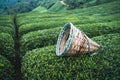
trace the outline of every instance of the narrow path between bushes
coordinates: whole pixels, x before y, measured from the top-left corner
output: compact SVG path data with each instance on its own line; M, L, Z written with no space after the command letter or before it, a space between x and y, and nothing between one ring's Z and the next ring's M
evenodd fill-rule
M15 37L14 44L15 54L15 58L14 69L15 71L14 80L22 80L21 67L21 63L20 50L19 36L19 29L17 23L17 15L14 15L14 19L13 19L15 31Z

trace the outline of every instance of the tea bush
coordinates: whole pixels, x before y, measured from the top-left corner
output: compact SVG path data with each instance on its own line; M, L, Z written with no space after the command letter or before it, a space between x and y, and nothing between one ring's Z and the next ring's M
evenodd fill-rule
M62 25L63 25L69 21L72 22L77 22L80 20L75 17L72 17L75 15L70 15L63 17L59 17L45 18L39 18L41 19L37 18L31 18L33 19L29 18L23 21L26 22L21 25L19 25L19 29L20 35L26 34L27 33L33 31L39 30L52 28L59 27Z
M13 16L9 15L10 16L7 15L5 16L0 16L0 33L6 33L10 34L14 39L15 32L13 24L13 18L12 20Z
M29 33L24 35L21 37L21 42L20 40L21 44L21 49L22 53L26 52L26 51L41 47L55 44L57 40L58 35L61 28L59 27L57 28L52 29L40 30L32 32Z
M7 33L11 35L13 38L15 34L15 32L14 28L5 26L0 26L0 33L3 33L1 32L6 33Z
M66 24L63 22L61 22L58 24L54 21L48 23L47 22L45 23L33 23L24 25L19 28L20 36L22 36L22 35L27 33L33 31L39 30L52 28L59 27L61 27L59 26Z
M120 45L120 35L116 33L117 34L108 34L100 36L94 37L93 40L95 40L97 43L102 45L106 47L102 53L95 56L91 57L84 55L75 56L67 57L57 57L55 51L55 46L50 46L43 48L36 49L28 52L25 55L22 60L22 70L21 68L23 75L23 79L26 80L33 80L31 79L38 80L48 79L59 80L80 80L105 80L103 79L110 80L116 80L120 79L119 73L120 69L119 67L120 65L119 60L120 56L119 51Z
M120 1L118 0L116 1L115 1L108 3L100 5L98 5L94 6L81 9L76 9L67 11L67 13L75 13L81 15L81 16L86 15L87 16L88 15L99 14L104 16L105 15L109 15L113 14L120 13L119 7ZM112 6L111 7L111 5L112 5Z
M41 47L45 46L50 45L56 44L57 40L57 38L60 32L60 28L59 27L57 28L50 29L35 31L31 32L26 34L22 36L21 41L21 50L23 50L23 53L29 50L30 50ZM120 28L118 24L120 23L119 21L113 21L115 22L101 23L86 24L82 25L75 25L83 31L90 37L98 36L101 35L111 33L120 33Z
M100 23L86 24L76 25L79 29L83 31L90 37L96 36L104 34L115 33L120 33L120 26L119 28L120 21L114 21L110 22Z
M7 33L0 33L0 55L2 55L8 59L9 60L13 62L14 62L14 58L15 54L14 53L14 41L12 37L12 36Z
M4 57L0 55L0 79L3 80L13 80L13 75L14 69L10 62Z
M39 14L37 13L38 14L34 13L28 13L30 14L26 13L24 14L19 14L18 17L18 24L19 26L30 22L35 22L40 20L41 19L48 18L52 18L56 17L59 18L64 16L64 14L50 13Z
M106 16L95 15L91 16L81 16L73 14L74 15L69 14L68 15L64 15L64 17L60 17L46 18L40 18L40 19L36 17L37 18L28 18L23 20L24 23L21 25L20 25L19 29L20 35L26 34L27 33L33 31L39 30L52 28L57 27L59 27L63 25L69 21L70 22L71 22L76 25L93 24L97 23L99 24L107 22L105 23L107 23L120 20L119 15L119 14L110 15Z

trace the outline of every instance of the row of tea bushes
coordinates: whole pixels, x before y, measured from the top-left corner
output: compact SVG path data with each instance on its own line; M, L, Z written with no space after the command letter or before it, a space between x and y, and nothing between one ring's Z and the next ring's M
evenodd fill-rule
M7 33L0 33L0 55L2 55L12 62L13 64L14 60L14 55L15 57L14 50L14 41L11 35Z
M30 50L41 47L45 46L50 45L56 44L57 40L57 38L60 32L60 28L58 27L59 28L54 28L42 30L34 31L26 34L21 37L21 49L23 53L29 50ZM116 22L102 23L87 24L83 25L75 25L83 31L90 37L98 36L101 35L111 33L120 33L120 28L118 24L120 23L119 21L114 21Z
M57 27L59 27L63 25L68 22L68 21L73 23L77 25L86 25L87 27L86 23L89 24L93 24L97 23L95 24L99 23L97 24L102 23L106 23L104 22L108 23L114 21L114 22L120 20L119 15L120 14L113 14L115 15L105 16L85 16L71 15L67 15L64 17L56 18L58 17L50 18L40 18L42 19L36 18L31 18L27 19L29 20L25 19L21 21L24 21L24 24L20 25L19 29L20 35L26 34L27 33L33 31L39 30L52 28ZM27 22L25 21L26 20L27 20Z
M34 13L32 14L28 13L30 14L26 14L20 15L22 14L18 15L18 25L21 25L26 23L30 23L32 20L33 22L38 21L44 19L56 18L60 18L64 16L64 14L57 14L53 13L51 14L49 13L45 14L47 13L41 14L36 14Z
M14 50L14 40L13 40L15 36L15 32L13 24L13 16L8 15L10 16L5 15L7 16L0 16L0 80L13 80L14 73L14 69L13 67L15 55Z
M0 16L0 26L14 27L13 26L13 16L9 15L5 15L7 16Z
M100 5L98 5L86 8L80 9L71 10L66 12L67 13L74 13L78 14L82 16L87 15L93 15L93 13L96 14L105 16L103 15L109 15L117 13L120 13L120 11L119 7L120 1L119 0L115 1L117 0L113 1L113 2ZM111 5L112 5L112 6L111 7Z
M39 18L41 19L37 18L31 18L22 20L24 21L24 24L20 25L19 24L19 29L20 35L26 34L27 33L33 31L39 30L52 28L59 27L62 25L63 25L69 21L72 22L79 22L79 19L75 17L70 17L70 14L69 16L65 17L67 16L63 17L57 18L59 17L51 18Z
M76 27L77 27L84 32L90 37L96 36L104 34L115 33L120 33L120 25L119 27L120 21L112 21L112 22L98 23L88 24L84 24L76 25Z
M41 18L48 18L59 17L63 17L64 15L65 14L52 13L43 13L45 14L41 13L37 14L39 13L23 13L25 14L20 14L16 15L20 18L17 20L21 19L20 20L25 18L29 19L27 18L38 18L36 17Z
M5 15L7 16L0 16L0 24L6 24L4 25L9 24L13 24L12 18L14 17L10 15Z
M15 57L14 50L14 40L13 40L15 35L15 31L13 23L13 16L9 15L5 15L7 16L0 16L0 52L1 50L0 55L2 55L12 62L13 64L14 62L14 55Z
M97 43L102 45L106 47L107 47L102 53L95 56L91 57L85 55L66 57L57 57L55 51L55 46L50 46L43 48L33 50L26 53L22 60L22 70L21 68L23 75L23 79L26 80L48 80L52 79L55 80L82 80L105 80L103 79L110 80L117 80L120 78L119 74L120 68L119 69L120 64L119 60L120 56L119 51L120 45L117 44L120 44L120 35L118 34L109 34L105 35L92 38L97 42Z
M119 8L119 4L120 2L119 1L115 1L115 2L108 3L107 5L105 4L97 6L95 6L87 8L80 9L70 10L71 11L67 10L67 12L60 14L54 14L56 13L52 14L54 13L50 14L46 13L42 14L31 13L27 14L21 14L17 17L19 17L18 22L19 24L26 23L26 21L29 22L29 19L34 19L32 18L37 19L50 18L54 18L59 17L60 18L64 16L64 17L69 15L70 12L71 13L77 14L74 16L75 17L75 16L79 18L81 20L85 20L81 17L84 16L90 16L88 15L92 16L96 16L96 18L99 17L99 18L94 20L93 22L97 20L100 21L105 21L103 20L99 20L103 18L103 19L106 19L102 17L104 17L104 15L108 16L109 15L113 17L112 18L114 17L113 14L117 14L118 12L118 17L116 17L118 20L119 16L119 12L120 12ZM111 17L107 17L108 20L110 20L108 19L115 20L113 19L111 19ZM73 17L73 16L71 16L70 14L70 17ZM37 20L32 20L35 21ZM112 5L114 6L111 6Z
M90 24L95 23L102 23L106 22L119 21L120 20L119 15L119 13L115 13L117 14L109 15L104 16L95 14L90 16L79 16L78 14L74 14L79 17L78 18L80 21L76 24L81 24L92 23Z
M21 39L20 43L21 41L21 52L23 53L29 50L30 50L41 47L55 44L57 40L57 38L61 28L59 26L58 28L50 29L40 30L31 32L22 36Z
M58 23L57 24L57 20L56 22L54 21L50 21L48 22L42 23L44 22L38 23L33 23L24 25L19 28L20 36L22 36L22 35L32 31L35 31L40 30L53 28L57 27L61 27L60 26L65 24L65 22L62 22L62 21Z
M7 33L11 35L13 38L15 34L15 31L13 27L4 26L0 26L0 33Z
M9 16L11 15L7 16L0 16L0 33L4 32L5 33L9 33L14 39L15 32L13 24L13 16Z
M10 62L11 61L9 61L4 57L0 55L0 79L3 80L13 80L13 77L14 69ZM0 48L0 50L1 50L1 49ZM0 51L0 53L1 53L1 52Z

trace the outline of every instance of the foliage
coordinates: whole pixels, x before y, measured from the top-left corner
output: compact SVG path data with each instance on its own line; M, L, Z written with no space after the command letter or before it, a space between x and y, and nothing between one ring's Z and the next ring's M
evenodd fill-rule
M15 33L13 28L4 26L0 26L0 33L3 33L1 32L6 33L7 33L11 35L13 38L15 34Z
M73 79L88 80L108 80L110 79L115 80L120 79L119 74L119 68L120 64L119 64L120 38L120 25L119 27L120 21L119 15L120 11L119 7L120 1L118 0L63 0L70 4L69 7L72 8L78 8L79 6L79 9L69 10L65 9L67 8L61 4L60 1L56 0L18 0L18 3L12 7L6 7L7 12L5 13L12 13L17 12L15 13L30 11L32 12L19 14L17 16L17 22L19 30L20 45L21 53L23 59L22 60L22 67L23 79L28 80L37 80L44 79L42 80L51 79L56 79L54 80L60 79L58 80L62 79L69 80L67 79L75 80ZM98 43L104 46L105 47L103 53L96 56L90 57L89 57L85 55L66 57L58 57L55 55L55 45L57 41L58 35L60 32L61 27L67 22L71 22L78 28L83 31L87 35ZM15 54L14 49L14 42L12 36L16 35L15 34L15 31L13 25L13 16L9 15L4 16L2 14L0 17L0 55L1 55L5 57L13 63ZM0 74L0 79L4 80L3 77L8 78L12 80L11 76L12 72L10 71L13 71L9 64L10 62L5 59L5 60L0 56ZM102 5L97 5L100 4Z
M26 51L41 47L45 46L50 45L56 44L57 38L60 32L60 28L59 27L57 28L53 28L44 30L34 31L26 34L22 36L21 41L21 50L23 50L23 52L27 52ZM81 28L79 29L85 32L85 34L86 34L90 37L98 36L101 35L111 33L120 33L119 29L120 30L119 24L120 22L118 21L114 21L116 22L101 23L85 24L77 25L78 28Z
M66 11L66 7L63 5L62 5L60 1L57 1L52 7L48 9L48 11L53 12L62 12Z
M76 9L67 11L67 13L74 13L80 16L87 15L85 16L90 15L108 15L120 13L119 7L120 1L115 1L108 3L95 6L91 6L86 8L80 9ZM112 6L111 7L111 5L112 5Z
M14 50L14 42L12 36L7 33L0 33L0 55L2 55L8 59L8 60L12 61L13 64L14 61L14 55L15 57Z
M119 49L120 45L117 44L120 44L120 35L118 34L108 34L106 35L95 37L93 39L100 44L106 47L104 51L100 54L96 56L92 57L86 56L86 55L67 57L57 57L55 54L55 46L51 46L43 48L37 49L27 52L25 56L23 57L22 64L22 69L21 69L24 75L23 78L26 80L31 79L29 80L36 79L56 79L71 79L69 80L81 79L85 80L88 79L93 80L106 79L110 80L108 79L116 80L120 78L119 75L119 65L120 67L119 60L120 56L119 53Z
M48 9L55 4L58 0L40 0L39 3L40 5L47 8Z
M81 28L79 29L86 33L89 37L99 36L100 35L112 33L120 33L119 29L120 31L119 23L120 25L120 21L114 21L112 22L98 23L87 24L83 24L77 25L75 25L79 27L77 28Z
M62 21L57 24L56 22L58 21L54 22L56 21L49 21L49 23L47 22L42 23L44 22L34 23L27 24L20 26L19 31L21 36L22 35L32 31L40 30L52 28L58 27L62 26L60 25L64 23ZM55 25L55 23L56 23L56 24Z
M68 6L69 4L68 8L73 9L80 7L83 7L94 6L106 3L113 2L114 0L61 0L64 1ZM119 0L116 0L117 1Z
M52 28L57 27L61 27L61 25L63 25L69 21L70 22L71 22L76 25L84 25L88 26L93 23L93 24L97 23L99 24L97 25L95 25L93 25L98 27L98 25L100 26L101 26L100 24L106 24L103 26L108 26L108 25L111 26L111 25L109 25L109 22L115 21L119 21L120 20L119 15L120 10L119 9L119 2L117 1L115 1L111 3L108 3L92 7L85 8L81 9L77 9L68 11L65 13L60 14L56 13L58 14L53 13L55 14L49 13L42 14L32 13L26 14L22 14L18 16L18 22L20 29L19 27L20 35L21 35L25 34L29 32L39 30ZM120 23L118 22L113 23L115 22L111 23L113 25L112 26L117 25ZM85 25L87 24L89 24L89 25ZM114 6L111 6L112 5Z
M13 80L13 71L14 73L13 67L9 61L4 57L0 55L0 79L3 80Z
M69 4L69 8L73 9L77 7L79 7L84 4L86 0L63 0L68 6Z
M13 19L12 21L13 16L9 15L5 15L7 16L0 16L0 33L2 33L2 32L10 34L13 38L15 34L15 31L13 25Z
M36 12L39 13L37 12L42 13L47 12L47 8L40 6L32 10L32 12Z
M36 8L41 6L47 8L45 9L49 9L51 10L52 8L52 11L56 11L60 12L57 10L63 9L63 12L66 7L65 6L61 6L60 3L57 7L56 3L57 5L59 0L1 0L0 3L0 7L1 5L0 10L0 14L7 14L20 13L29 12L35 9ZM63 0L65 3L69 5L68 8L72 9L80 7L84 7L93 6L97 5L111 2L116 1L120 1L118 0ZM53 10L54 9L56 10Z
M31 20L31 18L27 18L27 20L23 20L24 22L23 24L21 21L22 24L19 29L20 35L26 34L27 33L31 31L34 31L39 30L52 28L57 27L61 27L59 26L63 25L69 21L76 25L84 25L88 26L91 25L91 23L93 24L97 23L96 24L98 23L98 25L94 25L94 26L98 26L99 25L100 27L102 23L106 25L104 26L106 26L108 22L109 25L110 21L113 25L117 25L119 22L111 22L112 21L119 20L119 14L116 14L113 16L114 15L110 16L112 15L108 16L101 16L103 17L99 16L81 16L77 17L77 15L68 15L65 17L56 18L58 17L56 16L57 17L47 18L39 18L41 19L33 17ZM86 25L86 23L89 24L89 25ZM106 23L103 22L107 21L106 22ZM117 24L113 24L116 23L117 23ZM51 17L50 15L49 17ZM57 21L54 21L55 20Z
M13 28L13 21L12 20L13 16L9 15L4 16L0 15L0 26L4 26Z
M53 29L40 30L32 32L31 32L27 34L23 35L20 42L21 42L21 50L24 55L24 51L25 53L26 51L41 47L55 44L57 40L58 35L56 34L59 34L60 28L55 28Z
M30 1L26 0L13 0L15 1L11 0L13 1L9 0L3 0L1 1L0 2L3 4L0 4L1 8L0 9L0 14L9 14L20 13L29 12L36 8L36 7L41 6L42 6L48 9L55 4L56 1L59 1L57 0L28 0ZM10 3L13 2L15 2L10 5L7 5Z
M115 1L119 1L117 0L92 0L85 5L89 6L93 6L102 4L109 3Z

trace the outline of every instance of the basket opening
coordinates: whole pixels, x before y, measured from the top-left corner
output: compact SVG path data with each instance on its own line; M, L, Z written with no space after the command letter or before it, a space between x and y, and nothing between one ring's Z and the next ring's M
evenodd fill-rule
M66 43L69 38L70 32L70 27L68 27L68 29L64 31L63 37L61 38L60 49L60 53L63 52L64 48L65 47L67 43Z

